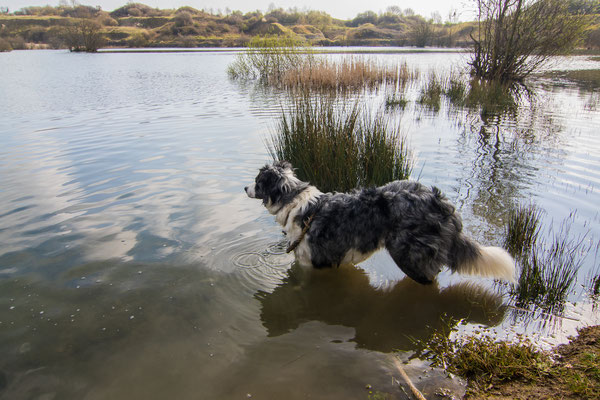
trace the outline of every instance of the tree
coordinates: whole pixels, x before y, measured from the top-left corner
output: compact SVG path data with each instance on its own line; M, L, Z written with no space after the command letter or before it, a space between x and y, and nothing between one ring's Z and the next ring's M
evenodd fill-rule
M434 30L432 25L429 21L421 20L414 25L411 32L414 42L417 47L424 47L431 43L434 34Z
M509 82L521 81L547 61L550 57L570 51L580 42L589 24L589 19L582 15L569 14L567 3L560 0L476 0L478 9L478 29L475 35L471 34L474 48L473 56L469 63L472 75L479 78Z
M357 14L357 16L350 22L350 26L355 26L355 27L368 23L375 25L377 24L378 17L376 13L372 11L365 11L365 12Z
M104 37L101 31L102 27L98 22L90 19L82 19L74 23L65 27L63 37L70 51L75 52L95 52L104 44Z

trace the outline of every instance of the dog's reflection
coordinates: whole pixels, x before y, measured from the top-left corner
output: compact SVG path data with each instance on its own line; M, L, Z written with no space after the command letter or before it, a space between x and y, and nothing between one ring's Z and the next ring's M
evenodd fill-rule
M356 332L354 339L358 347L381 351L406 350L414 349L414 339L426 339L432 330L444 327L448 318L463 319L469 322L493 326L501 322L506 310L500 295L492 290L472 283L462 283L440 289L439 284L421 285L407 278L397 282L392 288L378 289L373 287L364 271L353 267L342 267L338 269L314 270L307 274L299 267L293 266L282 283L270 293L260 291L255 295L261 302L261 319L270 336L277 336L295 329L304 322L316 320L332 325L340 325L354 328Z

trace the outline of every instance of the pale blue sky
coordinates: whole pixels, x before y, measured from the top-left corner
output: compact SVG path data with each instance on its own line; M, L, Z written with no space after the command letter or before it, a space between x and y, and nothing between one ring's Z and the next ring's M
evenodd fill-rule
M474 0L404 0L400 1L386 0L376 0L366 1L348 0L344 1L336 0L177 0L173 1L165 0L134 0L134 2L140 2L153 7L164 8L176 8L186 5L201 9L223 10L227 7L232 10L239 10L245 12L256 10L266 11L270 4L286 9L292 7L304 8L313 10L324 11L336 18L347 19L353 19L358 13L370 10L377 12L385 10L388 6L395 5L403 9L411 8L418 14L430 17L432 12L438 11L445 21L449 12L452 8L457 9L461 20L473 19ZM9 7L12 12L27 6L58 5L58 0L0 0L0 6ZM127 3L127 0L78 0L82 4L96 6L100 6L107 11L111 11Z

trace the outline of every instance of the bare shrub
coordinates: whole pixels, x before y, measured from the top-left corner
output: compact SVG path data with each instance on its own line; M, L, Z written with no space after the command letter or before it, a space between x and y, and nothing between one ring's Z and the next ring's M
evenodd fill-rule
M568 3L561 0L477 0L478 12L478 29L475 35L471 35L474 47L474 52L470 63L472 75L480 78L503 81L521 81L527 76L546 62L550 57L570 51L580 42L588 25L589 16L569 14Z

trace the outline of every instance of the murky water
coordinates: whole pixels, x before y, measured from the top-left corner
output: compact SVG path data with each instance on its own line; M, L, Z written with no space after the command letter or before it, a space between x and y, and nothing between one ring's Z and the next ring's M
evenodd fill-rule
M264 146L285 101L284 95L228 80L225 70L234 57L232 53L106 54L86 55L57 51L17 51L0 55L0 111L0 399L281 398L367 398L366 385L405 399L392 376L397 376L389 355L392 350L410 350L446 317L464 319L472 326L499 326L510 323L505 300L489 280L467 279L443 273L435 286L421 286L405 278L384 251L377 254L357 269L346 268L307 275L293 267L279 228L259 203L247 198L242 189L269 158ZM469 233L484 243L498 243L509 207L531 199L545 209L547 224L571 216L573 231L596 243L600 235L598 210L600 174L600 119L598 91L538 78L534 84L537 98L510 118L482 123L476 116L453 112L446 104L436 114L413 103L397 117L416 157L415 174L423 183L439 185L460 208ZM462 54L377 55L387 62L402 60L426 70L464 64ZM581 287L598 267L592 254L579 272L579 286L572 299L583 298ZM581 57L556 62L564 67L592 68L598 64ZM420 377L422 389L440 386L442 377ZM381 94L370 96L375 108L380 107Z

